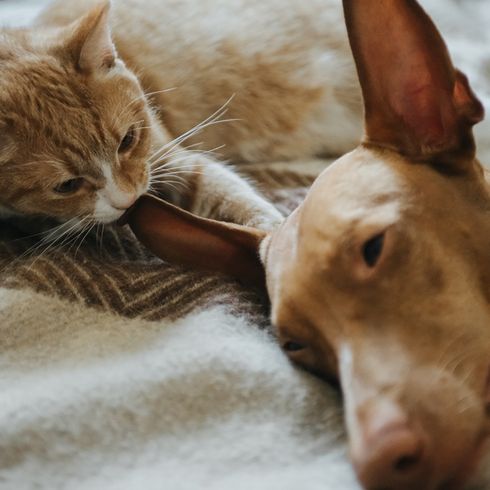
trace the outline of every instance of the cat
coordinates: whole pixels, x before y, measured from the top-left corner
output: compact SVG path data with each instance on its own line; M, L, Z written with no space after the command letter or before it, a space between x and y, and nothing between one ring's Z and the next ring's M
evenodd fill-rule
M270 229L283 219L277 210L228 166L219 163L210 151L217 146L225 159L234 162L251 162L343 153L354 147L361 133L361 108L359 92L338 0L268 0L116 0L112 2L55 0L30 28L1 30L0 40L0 216L46 216L78 226L84 222L113 223L145 192L151 191L199 215Z

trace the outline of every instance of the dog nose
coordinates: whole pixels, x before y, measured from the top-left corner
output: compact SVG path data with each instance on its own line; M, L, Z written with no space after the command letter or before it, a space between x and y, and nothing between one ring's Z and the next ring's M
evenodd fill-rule
M367 445L354 456L354 464L360 481L366 489L371 490L391 489L396 490L411 490L415 489L422 490L427 483L428 477L428 450L422 436L407 425L400 425L388 427L380 427L377 433L371 435Z

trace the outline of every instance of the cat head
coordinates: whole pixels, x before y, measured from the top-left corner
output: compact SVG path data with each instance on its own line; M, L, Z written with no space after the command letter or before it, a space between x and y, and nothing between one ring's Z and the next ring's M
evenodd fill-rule
M48 216L63 221L74 218L90 218L102 224L117 220L132 203L147 190L149 178L148 156L151 146L153 116L137 79L118 57L111 39L108 19L109 2L96 8L69 26L59 29L11 30L0 34L0 210L12 214Z

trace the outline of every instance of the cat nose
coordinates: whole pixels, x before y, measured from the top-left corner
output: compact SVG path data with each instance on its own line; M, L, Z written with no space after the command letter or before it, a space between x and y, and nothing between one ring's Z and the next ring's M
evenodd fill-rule
M137 196L136 194L132 194L124 197L119 197L116 202L114 199L111 203L114 208L121 211L124 211L131 207L136 201L137 200Z

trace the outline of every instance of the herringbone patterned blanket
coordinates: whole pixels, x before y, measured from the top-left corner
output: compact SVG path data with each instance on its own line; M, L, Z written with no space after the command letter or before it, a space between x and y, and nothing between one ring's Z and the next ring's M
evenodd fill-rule
M261 300L256 293L239 286L234 280L225 277L185 270L163 262L144 249L127 227L109 227L104 230L95 230L83 239L67 240L49 248L43 244L41 236L19 231L12 223L4 222L0 237L0 285L17 289L30 289L131 318L139 317L146 320L175 319L183 316L197 307L202 308L214 304L225 304L239 312L247 312L256 316L262 314ZM287 171L257 170L247 172L286 215L300 203L315 176Z

